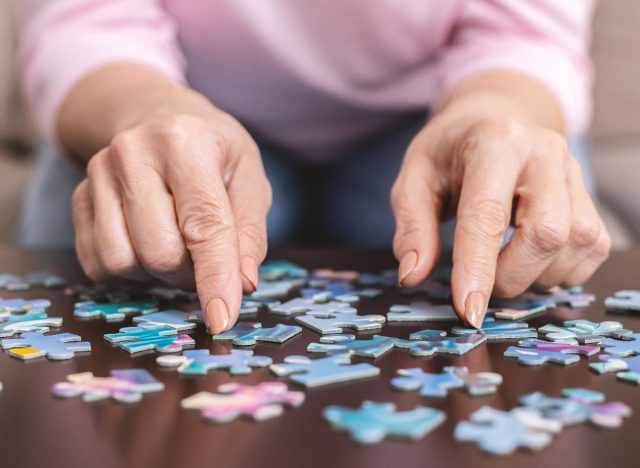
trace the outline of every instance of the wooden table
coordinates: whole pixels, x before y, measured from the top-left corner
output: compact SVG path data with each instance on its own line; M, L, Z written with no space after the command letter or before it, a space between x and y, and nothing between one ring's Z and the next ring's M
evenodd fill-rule
M94 345L91 354L62 362L23 362L5 355L0 356L0 379L5 385L0 397L0 462L3 467L219 467L387 467L419 466L450 467L634 467L640 466L640 386L618 382L613 375L598 375L588 370L588 359L567 367L552 365L530 368L519 365L517 360L502 357L507 343L485 343L461 358L411 358L408 353L394 351L374 362L382 371L377 378L306 391L306 401L300 409L286 411L282 417L260 423L243 420L223 425L206 424L197 414L179 409L180 400L202 390L214 391L219 384L232 380L226 372L212 372L204 378L185 378L157 367L154 354L135 357L108 345L101 336L120 327L103 321L78 321L72 317L72 300L61 292L36 289L26 293L1 293L2 297L44 297L54 302L49 315L65 317L63 331L77 333ZM513 408L522 394L537 390L556 395L565 387L583 387L604 392L609 400L620 400L632 406L634 413L619 430L604 431L585 425L568 428L555 438L549 447L538 453L520 452L505 458L488 457L475 446L456 443L452 437L454 426L484 404L503 410ZM402 411L421 404L446 411L447 421L419 442L406 442L388 439L373 447L356 446L345 433L333 432L321 416L322 409L331 403L355 407L365 400L395 402ZM145 397L141 403L127 407L110 401L93 404L83 403L80 399L58 400L50 395L51 384L64 380L68 374L86 371L105 377L112 369L144 367L167 385L164 392ZM421 398L414 392L396 392L388 384L398 368L417 367L438 373L444 365L466 365L473 371L498 371L505 378L496 395L476 397L456 391L443 400ZM604 313L603 298L621 288L640 288L640 250L614 254L585 288L598 296L597 302L585 310L557 309L529 322L534 326L576 318L621 320L628 329L640 330L640 315ZM36 252L0 247L0 271L20 274L45 268L73 283L84 280L71 252ZM369 271L395 266L392 258L386 253L310 250L275 251L271 258L286 258L308 267L348 268ZM281 346L257 345L257 353L270 355L277 363L289 354L304 354L307 344L319 336L306 328L301 336ZM360 313L384 313L390 304L408 299L393 295L361 303ZM428 326L385 325L384 334L401 337ZM252 384L276 378L264 369L233 380ZM203 331L196 333L197 345L221 353L228 345L214 344ZM266 327L276 323L266 312L257 317ZM197 304L183 304L185 311L195 308Z

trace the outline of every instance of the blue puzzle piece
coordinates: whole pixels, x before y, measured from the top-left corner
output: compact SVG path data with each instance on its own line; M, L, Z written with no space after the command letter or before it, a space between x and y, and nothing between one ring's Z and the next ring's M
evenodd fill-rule
M26 275L25 279L28 284L32 287L37 287L49 289L58 289L64 287L66 283L64 279L45 271L40 271L38 272L33 272Z
M605 373L616 373L616 377L620 380L632 383L640 384L640 355L628 357L609 355L601 355L599 358L601 362L596 363L592 363L589 365L590 369L600 374Z
M82 342L80 336L69 333L63 333L50 335L46 335L41 332L25 332L18 338L2 340L2 349L8 349L11 356L26 360L37 358L45 356L52 360L64 360L73 358L77 352L87 352L91 351L91 344L88 342Z
M241 375L251 373L252 368L266 367L272 363L272 358L265 356L255 356L251 350L240 350L232 349L229 354L221 355L210 355L209 350L203 349L197 349L195 350L187 350L181 355L167 355L158 357L156 361L158 365L163 367L176 368L179 373L190 375L204 375L213 370L226 370L233 375Z
M323 414L324 418L329 421L334 430L344 430L349 432L353 440L363 444L376 444L387 436L391 436L415 440L419 439L438 426L446 419L445 413L434 409L420 406L405 412L397 412L394 403L376 403L369 401L364 401L360 409L355 410L339 406L331 406L324 409Z
M462 355L486 341L487 337L483 334L472 334L464 336L452 337L446 337L446 332L438 330L423 330L423 331L412 333L409 340L398 339L395 344L397 348L409 351L412 356L417 356L421 357L434 355L434 353L441 354L447 354Z
M462 442L474 442L484 451L494 455L507 455L519 448L525 448L531 450L539 450L547 446L552 441L552 434L559 432L563 428L560 422L544 418L540 412L533 408L520 407L507 412L497 410L484 406L471 415L471 421L462 421L455 427L454 438Z
M399 377L394 378L391 382L392 386L398 390L411 391L420 390L420 395L424 397L446 397L449 389L465 389L472 395L483 395L495 393L498 385L502 382L502 378L499 374L490 372L469 373L467 367L444 367L443 372L438 374L428 373L419 368L403 369L398 370Z
M540 293L532 291L528 291L519 296L526 301L532 303L543 303L549 301L553 303L552 307L563 306L567 306L574 308L587 307L596 299L594 295L589 293L584 293L581 287L566 289L557 286L545 293Z
M537 332L535 328L529 328L527 323L518 321L503 321L497 320L491 317L485 317L483 321L482 326L478 329L471 327L466 327L458 326L452 328L452 333L459 335L467 335L471 334L482 333L486 335L488 340L516 339L527 338L533 338L537 337Z
M345 334L338 334L336 335L328 335L320 337L320 343L312 343L308 345L307 351L320 353L331 354L349 353L355 355L371 358L378 358L392 349L398 340L397 338L375 335L370 339L357 340L355 335Z
M158 303L155 301L133 301L113 303L100 303L89 301L75 304L74 316L78 318L87 319L102 317L107 321L123 321L126 315L135 314L146 314L158 311Z
M605 307L609 310L619 310L640 311L640 291L632 290L624 290L616 292L613 297L607 297L605 300Z
M288 376L291 381L297 384L309 387L321 386L379 375L380 369L367 363L351 364L351 360L348 353L332 355L320 359L312 360L304 356L290 356L286 357L284 363L270 365L271 372L279 376Z
M629 333L629 330L625 330L620 322L614 321L593 322L581 319L579 320L572 320L563 322L563 326L557 326L552 324L548 324L538 329L539 332L544 334L546 339L559 342L575 344L580 343L599 343L606 337L620 337Z
M8 312L12 313L30 311L43 311L51 306L51 301L44 299L40 299L26 300L21 298L5 299L0 298L0 312Z
M263 342L282 343L293 337L302 331L301 327L281 324L277 324L275 327L267 328L262 328L260 323L239 322L234 327L227 331L213 336L213 341L232 341L233 345L247 346L256 344L257 341Z
M357 283L364 286L379 286L392 287L398 285L398 281L397 270L386 270L379 273L360 273L357 279Z
M192 313L189 313L176 310L163 310L165 311L155 312L140 316L134 317L133 321L137 323L140 328L147 328L170 327L176 330L181 331L195 329L197 324L192 319Z
M159 286L149 288L148 293L155 298L166 300L176 301L176 300L188 302L194 302L198 300L198 296L196 292L186 291L182 289L178 288L165 287Z
M449 283L428 278L427 280L415 287L405 287L401 289L401 293L405 295L424 295L430 298L443 300L447 300L451 298L451 288Z
M284 280L270 281L261 281L258 285L257 289L248 297L256 299L269 299L273 300L282 299L288 295L296 288L302 287L305 283L304 279L282 279Z
M622 356L626 356L636 354L640 354L640 333L635 333L631 334L626 334L621 336L620 339L616 339L606 338L601 342L601 346L605 347L607 352L613 355Z
M628 417L631 413L631 407L621 402L613 402L605 403L605 394L580 388L562 390L563 398L556 398L548 397L540 392L529 393L520 398L520 402L525 406L532 407L541 411L544 417L558 421L565 426L584 423L588 421L601 428L615 428L622 425L624 417Z
M354 311L341 311L322 315L315 313L302 315L295 318L296 321L308 327L321 334L340 334L345 328L354 329L358 331L371 331L380 329L386 320L385 316L379 315L359 315Z
M14 334L28 332L41 332L45 333L49 331L51 327L60 327L64 319L56 317L48 317L47 313L41 311L36 312L28 312L24 314L12 314L0 321L0 338L13 336Z
M261 280L272 281L288 278L305 278L308 274L307 270L290 262L281 260L272 260L261 265L259 269L259 276Z
M357 289L350 283L346 281L334 281L326 283L324 287L303 288L301 292L302 298L307 298L320 303L333 300L341 302L354 303L358 302L362 298L374 298L379 296L383 291L373 288Z
M580 361L579 354L590 356L598 352L600 347L594 346L547 342L540 340L524 340L518 343L523 346L531 346L534 348L527 348L511 346L504 352L504 356L509 357L517 357L521 364L538 366L548 362L558 363L565 365Z
M306 298L295 298L283 303L270 307L270 311L274 314L289 317L304 314L311 314L325 317L337 312L348 312L357 313L357 309L350 307L348 303L334 301L330 301L325 303L317 303L310 299Z
M116 343L123 349L131 353L153 350L164 353L173 353L182 351L186 347L191 347L195 345L195 341L189 335L177 335L177 330L167 326L154 328L128 327L121 328L119 333L104 334L104 338L108 341Z
M386 317L389 322L418 322L441 321L460 321L454 309L451 305L437 305L424 301L417 301L410 304L397 304L390 307Z
M268 310L281 304L278 300L266 298L257 298L252 296L244 295L242 299L242 302L240 310L240 316L246 315L255 314L260 310Z

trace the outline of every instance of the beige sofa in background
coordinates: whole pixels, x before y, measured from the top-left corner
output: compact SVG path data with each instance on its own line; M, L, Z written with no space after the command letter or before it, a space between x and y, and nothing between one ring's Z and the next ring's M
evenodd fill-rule
M598 6L594 24L593 56L597 75L595 86L595 109L591 140L592 155L600 208L613 238L615 249L623 249L635 244L640 245L640 85L637 80L640 75L640 3L636 0L602 0ZM9 0L0 0L0 242L8 240L15 224L22 192L33 166L31 158L16 153L14 142L28 140L28 126L20 113L12 63L13 39L10 25Z

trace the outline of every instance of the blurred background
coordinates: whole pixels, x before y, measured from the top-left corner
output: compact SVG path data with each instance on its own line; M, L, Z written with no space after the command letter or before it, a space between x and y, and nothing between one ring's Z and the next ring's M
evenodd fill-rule
M640 30L640 3L636 0L608 0L599 2L594 21L592 52L596 73L594 119L589 139L598 193L598 204L612 235L614 249L621 250L640 244L640 87L637 83L640 75ZM9 242L19 213L23 193L34 166L34 135L22 107L14 62L16 41L8 0L0 0L0 242Z

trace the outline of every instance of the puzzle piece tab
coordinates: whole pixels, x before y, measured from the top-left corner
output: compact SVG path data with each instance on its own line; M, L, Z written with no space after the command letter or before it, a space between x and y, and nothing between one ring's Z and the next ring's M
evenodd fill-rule
M579 354L590 356L599 352L600 348L597 346L579 345L548 342L541 340L530 339L532 340L524 340L518 343L522 347L511 346L504 352L504 356L509 357L516 357L521 364L533 366L541 365L550 362L566 365L580 361Z
M609 310L617 310L640 311L640 291L632 290L624 290L616 292L613 297L607 297L605 300L605 307Z
M136 403L142 399L142 394L164 390L164 384L158 381L147 371L143 369L128 369L111 371L111 377L96 377L90 372L74 374L67 376L67 382L56 383L52 388L52 392L55 396L63 398L70 398L82 395L82 399L86 402L91 402L111 398L120 403Z
M469 373L467 367L444 367L443 372L437 374L424 372L421 368L401 369L397 371L399 377L392 379L391 383L392 387L398 390L409 391L420 390L420 395L424 397L446 397L450 389L465 389L472 395L484 395L496 392L497 386L502 383L502 378L500 374L489 372Z
M346 312L340 311L322 315L316 313L302 315L295 318L296 321L312 329L321 334L337 334L342 332L344 328L354 329L358 331L369 331L381 329L382 325L387 319L381 315L358 315L357 312Z
M412 356L420 356L418 357L430 356L434 354L447 354L460 355L464 354L487 340L486 335L478 333L455 337L446 337L446 332L438 330L424 330L420 332L412 333L409 340L398 339L395 344L396 348L408 350Z
M177 335L177 330L168 326L155 328L127 327L121 328L118 333L105 334L104 337L107 341L118 344L118 346L132 354L139 352L153 350L163 353L174 353L182 351L186 347L194 347L195 341L188 335Z
M577 320L564 321L562 327L551 324L538 328L538 332L543 333L548 340L572 344L585 343L599 343L606 337L611 337L618 338L631 332L629 330L625 330L620 322L614 321L593 322L581 319Z
M274 327L266 328L262 328L261 323L239 322L234 327L227 331L212 336L213 341L232 341L233 345L248 346L253 345L257 342L283 343L303 331L301 327L282 324L278 324Z
M452 328L452 333L459 335L465 335L481 333L486 335L488 340L518 339L527 338L533 338L537 337L537 332L535 328L529 328L527 323L518 321L506 321L496 320L491 317L485 317L480 329L469 327L457 326Z
M3 317L3 321L0 321L0 338L9 337L19 333L30 332L41 332L45 333L49 331L51 327L60 327L64 319L56 317L48 317L47 313L39 311L37 312L29 312L19 315L13 314Z
M332 429L348 431L352 439L363 444L376 444L388 436L418 440L437 427L446 419L445 413L431 408L419 406L410 411L397 412L394 403L377 403L369 401L364 401L361 407L357 410L339 406L330 406L324 409L323 414L324 418L330 422Z
M75 304L74 316L78 318L87 319L102 317L107 321L123 321L127 315L138 314L146 314L158 311L158 303L155 301L133 301L113 303L100 303L89 301Z
M347 334L338 334L334 335L327 335L320 337L319 343L310 343L307 348L308 352L331 354L349 353L354 355L371 358L378 358L392 349L398 340L397 338L375 335L370 339L357 340L355 335Z
M224 423L232 421L241 416L245 416L257 421L269 419L282 415L284 405L291 407L299 407L303 402L305 397L303 392L289 391L285 383L279 382L264 382L254 386L245 385L238 383L223 384L218 387L218 393L202 392L196 394L181 401L181 407L187 409L200 410L204 419L216 423Z
M448 305L436 305L423 301L419 301L406 305L392 305L387 314L387 320L390 322L417 322L440 321L460 321L452 306Z
M46 335L41 332L25 332L19 338L7 339L2 340L2 349L8 349L11 356L26 360L33 359L45 356L52 360L64 360L73 358L77 352L91 352L91 344L88 342L82 342L80 336L69 333L63 333L50 335Z
M221 355L210 355L208 349L197 349L195 350L187 350L181 355L171 355L161 356L156 359L157 364L163 367L176 368L179 373L189 375L206 375L208 371L215 370L226 370L233 375L239 375L251 373L252 368L266 367L272 363L272 358L265 356L255 356L251 350L240 350L232 349L229 354Z
M520 402L524 405L541 411L544 417L558 421L565 426L584 423L588 421L600 428L616 428L622 425L624 417L630 416L632 411L629 406L621 402L614 402L604 403L605 395L601 393L579 388L562 390L563 398L550 398L539 392L530 393L520 398Z
M282 376L288 376L291 381L297 384L307 387L313 387L327 385L335 383L354 380L379 375L380 369L367 363L352 364L349 353L331 355L320 359L312 360L305 356L290 356L286 357L284 363L277 364L273 364L269 367L275 375Z
M471 415L470 421L463 421L458 423L454 432L454 439L463 442L475 442L483 451L496 455L507 455L519 448L525 448L531 450L539 450L547 446L552 441L552 434L558 433L562 429L562 425L558 421L544 418L540 412L533 408L519 407L507 412L497 410L484 406Z

